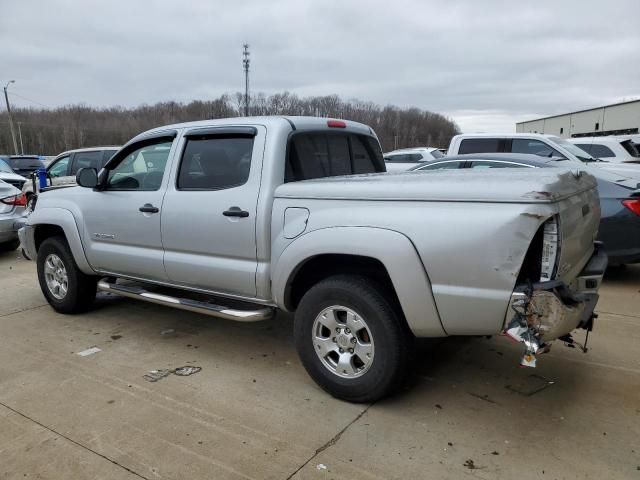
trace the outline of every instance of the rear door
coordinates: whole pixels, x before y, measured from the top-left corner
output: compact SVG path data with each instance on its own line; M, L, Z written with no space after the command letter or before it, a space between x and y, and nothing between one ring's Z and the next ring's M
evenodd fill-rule
M164 249L164 263L169 280L173 283L200 289L255 298L257 261L256 242L256 214L266 133L264 126L238 126L194 129L186 133L181 143L179 163L172 176L164 201L162 215L162 238Z

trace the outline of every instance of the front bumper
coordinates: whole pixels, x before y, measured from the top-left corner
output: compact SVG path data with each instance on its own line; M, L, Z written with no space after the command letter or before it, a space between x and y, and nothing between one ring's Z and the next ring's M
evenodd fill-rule
M35 259L37 255L34 238L34 230L33 226L29 225L25 225L18 230L18 236L20 240L20 246L22 250L23 255L26 259L31 260Z
M535 353L544 348L552 341L565 336L577 328L592 329L595 316L594 311L599 297L598 293L608 262L607 256L601 244L596 243L593 255L578 276L568 285L561 281L555 280L517 287L512 294L505 320L504 333L513 339L525 344L525 352L521 364L525 366L535 366Z

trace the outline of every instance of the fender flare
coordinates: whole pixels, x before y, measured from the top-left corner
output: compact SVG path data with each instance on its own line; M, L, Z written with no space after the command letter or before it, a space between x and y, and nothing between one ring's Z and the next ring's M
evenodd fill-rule
M273 272L272 283L272 292L277 305L285 310L285 298L287 286L301 266L311 258L324 254L341 254L370 257L380 261L387 270L398 298L408 325L413 333L419 337L441 337L447 335L442 325L433 295L430 281L414 245L405 235L392 230L374 227L333 227L315 230L298 237L285 248L277 259Z
M74 259L78 267L84 274L95 275L96 273L92 268L87 260L77 224L71 211L57 207L44 207L36 209L28 218L27 225L30 229L30 234L35 236L35 229L40 225L53 225L62 228Z

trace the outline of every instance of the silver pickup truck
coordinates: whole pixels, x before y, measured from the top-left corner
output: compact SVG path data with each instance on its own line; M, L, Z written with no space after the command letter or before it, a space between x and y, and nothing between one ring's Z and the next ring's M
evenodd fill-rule
M277 310L295 313L294 338L302 362L314 381L334 396L351 401L372 401L395 390L407 370L413 338L506 333L523 344L523 365L531 365L552 339L565 338L577 327L591 329L598 289L608 260L594 243L601 210L592 176L562 169L387 174L377 137L369 126L347 121L302 117L268 117L212 120L173 125L148 131L132 139L99 171L84 168L77 173L78 186L43 192L20 235L26 255L36 260L40 287L51 306L61 313L76 313L90 308L97 290L237 321L256 321L271 317Z

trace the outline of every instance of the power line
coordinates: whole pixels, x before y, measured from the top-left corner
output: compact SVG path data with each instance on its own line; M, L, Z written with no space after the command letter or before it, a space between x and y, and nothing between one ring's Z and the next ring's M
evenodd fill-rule
M14 92L11 92L11 96L15 96L41 106L47 108L53 108L53 107L41 103L32 99L23 96Z

